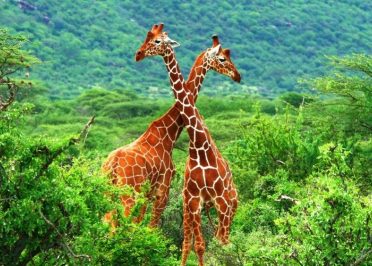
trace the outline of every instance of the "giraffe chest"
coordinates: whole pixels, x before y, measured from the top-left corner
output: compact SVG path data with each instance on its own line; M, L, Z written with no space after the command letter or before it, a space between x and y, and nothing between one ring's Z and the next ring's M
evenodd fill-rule
M215 167L207 164L203 165L196 160L189 158L186 171L185 180L185 184L191 196L198 196L202 198L204 202L215 201L216 198L221 197L227 194L230 194L230 192L233 188L232 183L232 175L226 161L221 157L220 159L218 156Z

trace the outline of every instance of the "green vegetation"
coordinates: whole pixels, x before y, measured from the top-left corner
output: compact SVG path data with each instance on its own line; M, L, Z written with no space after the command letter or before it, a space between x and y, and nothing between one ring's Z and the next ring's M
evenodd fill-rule
M116 235L109 237L108 225L102 222L103 215L111 209L121 209L119 195L127 192L122 189L111 186L107 179L99 171L99 161L88 160L82 156L86 151L86 145L77 145L86 138L92 119L85 127L79 136L64 134L58 138L47 138L43 135L30 135L21 127L32 127L27 119L32 117L33 104L23 102L14 102L15 96L20 91L29 89L29 85L23 86L27 82L12 79L13 71L21 71L37 60L20 49L24 38L14 37L1 30L0 62L0 83L2 95L0 103L0 219L0 265L22 265L33 264L42 265L67 264L136 265L175 265L174 249L160 233L132 223L130 218L118 217L121 225ZM144 195L138 195L138 203L143 203ZM83 128L83 123L79 126Z
M244 84L238 86L214 74L209 74L204 86L204 94L215 95L229 95L244 92L257 92L271 96L278 91L293 90L298 78L306 76L314 77L325 72L325 55L343 55L355 52L371 52L372 30L368 25L371 20L372 9L368 1L359 0L345 1L305 1L301 0L287 1L282 0L265 3L261 1L225 1L221 0L204 2L198 1L153 1L145 0L140 2L116 0L106 1L90 1L27 0L0 1L0 24L20 33L24 33L32 42L27 46L44 63L34 68L31 75L47 84L49 98L71 98L92 87L99 86L109 89L122 88L132 88L138 94L154 96L164 95L170 96L166 73L159 59L150 60L145 63L134 63L134 54L153 23L164 22L171 36L183 45L176 51L186 76L197 53L211 45L210 36L215 33L219 34L223 45L232 49L232 57L242 74Z
M235 182L239 190L240 202L231 233L231 244L222 247L213 238L213 227L205 217L202 224L208 248L205 257L207 265L370 265L372 261L372 236L371 232L372 192L372 58L368 55L357 54L344 57L331 57L332 74L302 82L314 90L313 94L285 93L273 100L252 96L235 95L214 97L201 95L197 104L217 144L230 162ZM119 195L129 192L124 188L113 187L100 170L101 163L110 151L137 138L151 121L163 114L174 102L170 99L153 99L149 96L139 95L134 87L122 84L109 90L98 85L84 91L72 99L50 100L49 84L20 77L40 61L22 49L25 39L0 29L0 265L179 265L182 237L182 199L179 195L182 189L184 165L187 154L187 136L184 132L176 147L174 156L178 172L172 183L169 203L163 215L160 229L148 229L149 212L142 224L134 224L131 217L123 218ZM110 235L110 227L101 220L106 212L118 209L119 227L114 235ZM138 194L134 216L145 200L144 194ZM198 265L191 256L189 265ZM29 10L23 16L34 14ZM217 218L212 210L212 220Z

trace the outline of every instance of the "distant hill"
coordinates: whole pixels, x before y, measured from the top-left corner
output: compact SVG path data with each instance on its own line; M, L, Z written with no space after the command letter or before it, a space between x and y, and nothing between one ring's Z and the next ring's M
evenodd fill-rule
M147 31L153 23L163 22L171 37L181 43L181 47L177 49L177 56L185 77L196 55L211 44L210 37L213 33L219 34L223 46L231 48L233 60L241 71L243 78L243 86L238 87L227 79L216 74L209 74L204 87L204 93L211 94L238 93L242 91L257 90L268 94L295 89L297 78L318 75L324 72L325 55L342 55L357 52L371 53L372 39L372 3L364 0L325 1L321 0L266 1L228 1L218 0L194 1L153 1L145 0L141 1L117 0L106 1L40 0L0 0L0 26L5 26L13 31L26 34L32 42L27 47L44 62L30 73L47 84L51 98L65 98L74 97L82 91L94 86L99 86L111 89L118 88L128 88L142 94L166 95L170 94L166 71L160 58L148 59L139 63L134 63L134 53L144 39ZM214 87L215 82L220 86Z

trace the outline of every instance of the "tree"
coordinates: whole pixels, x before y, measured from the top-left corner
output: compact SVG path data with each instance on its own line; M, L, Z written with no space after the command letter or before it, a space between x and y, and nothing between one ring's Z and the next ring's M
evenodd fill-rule
M368 135L372 133L372 57L368 55L357 54L341 58L335 57L329 57L332 65L335 69L334 73L331 75L314 79L309 81L310 85L316 89L327 100L319 104L314 104L314 108L316 112L321 112L326 115L327 123L331 122L335 126L335 130L344 133L349 136L356 134Z
M7 30L0 28L0 111L4 111L15 101L17 93L22 88L33 84L30 82L26 82L22 80L11 78L15 73L19 73L21 70L25 71L26 79L29 75L29 70L32 64L39 63L38 59L26 52L21 49L21 47L26 41L25 37L18 35L10 35Z

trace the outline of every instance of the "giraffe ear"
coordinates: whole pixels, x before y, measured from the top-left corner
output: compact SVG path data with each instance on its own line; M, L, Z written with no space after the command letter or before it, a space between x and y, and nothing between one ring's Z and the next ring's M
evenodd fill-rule
M223 49L223 53L227 56L226 57L230 58L230 52L231 54L230 49Z
M167 35L165 39L164 39L167 44L170 44L172 48L175 48L181 45L177 42L171 39L170 39Z
M212 48L208 51L207 52L207 53L209 57L213 57L217 55L219 52L221 48L221 46L219 43L218 45Z

